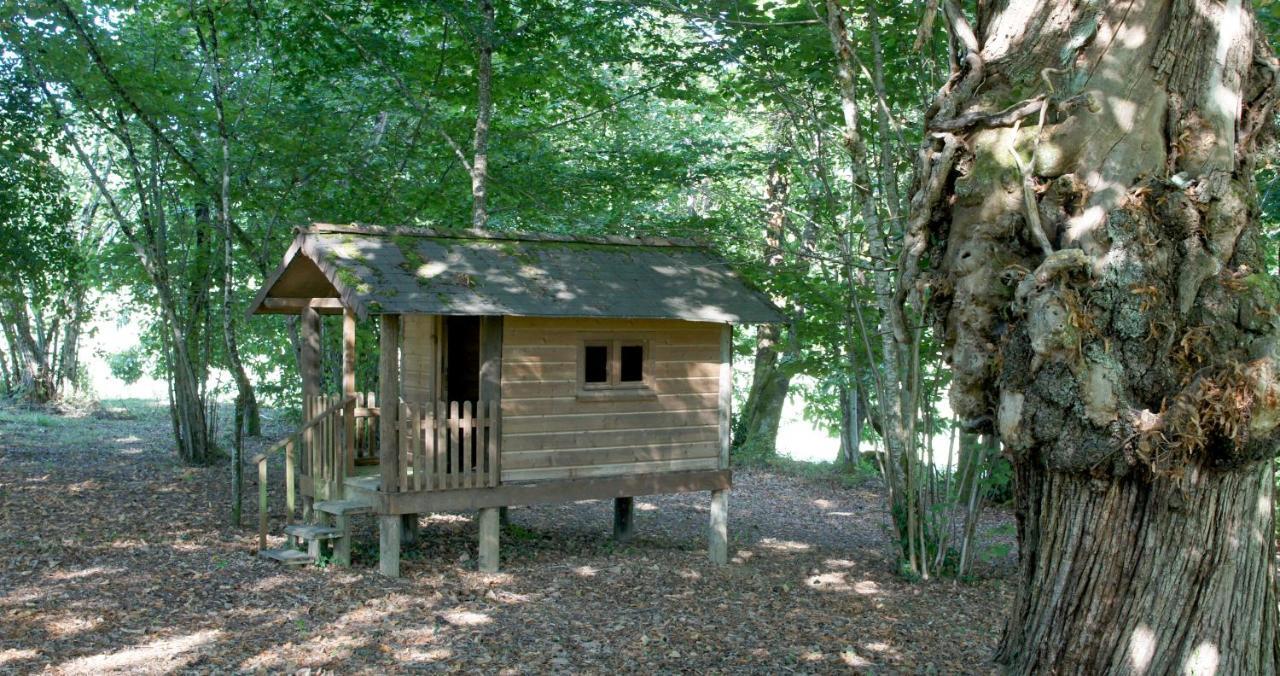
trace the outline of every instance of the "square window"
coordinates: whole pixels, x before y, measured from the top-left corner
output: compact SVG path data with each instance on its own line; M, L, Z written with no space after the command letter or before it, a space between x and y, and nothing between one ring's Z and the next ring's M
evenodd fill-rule
M644 345L621 345L620 350L620 382L629 383L642 382L644 378L643 370L644 354Z
M584 349L584 381L588 383L603 384L608 382L609 347L605 345L586 345Z

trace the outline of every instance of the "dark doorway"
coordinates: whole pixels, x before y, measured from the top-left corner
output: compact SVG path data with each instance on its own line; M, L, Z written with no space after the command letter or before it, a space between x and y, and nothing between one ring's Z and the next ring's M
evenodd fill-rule
M468 401L475 402L479 401L480 363L480 317L470 316L451 316L445 318L446 345L445 354L445 401Z

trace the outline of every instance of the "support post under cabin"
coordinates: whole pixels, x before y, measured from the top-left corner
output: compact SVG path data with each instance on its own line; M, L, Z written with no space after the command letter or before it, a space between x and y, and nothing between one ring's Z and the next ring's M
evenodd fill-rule
M480 508L479 515L479 537L478 568L480 572L489 573L497 573L499 568L500 532L499 508L495 507Z
M727 527L728 489L711 490L710 522L709 527L709 555L712 562L718 565L725 565L728 560L728 538Z
M387 493L398 491L399 451L398 418L400 395L399 391L400 379L399 349L400 335L400 316L387 314L380 317L379 380L380 491ZM378 518L379 528L379 573L389 577L399 577L401 539L401 517L394 514L380 514Z
M729 469L729 453L731 438L732 374L732 325L727 324L722 328L720 346L719 397L718 405L719 423L720 469L725 470ZM712 562L718 565L726 565L728 558L728 534L727 529L728 489L711 490L711 498L709 532L709 555Z
M320 326L320 317L315 307L307 306L301 309L301 327L300 366L302 385L304 423L309 422L309 418L313 411L310 407L313 397L320 395L320 357L321 353ZM314 477L316 469L312 465L313 429L309 428L304 432L301 446L306 463L306 472ZM313 506L315 499L314 494L320 482L313 482L312 495L305 495L302 499L302 515L304 523L310 521L314 518Z
M634 533L634 497L619 497L614 499L613 538L619 542L625 542L631 539Z

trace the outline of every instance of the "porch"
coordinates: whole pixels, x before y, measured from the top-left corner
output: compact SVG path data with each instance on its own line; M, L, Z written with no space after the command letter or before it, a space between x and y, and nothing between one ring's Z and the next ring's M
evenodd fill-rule
M349 564L349 516L363 512L385 517L378 526L383 533L381 569L394 576L398 568L399 513L391 511L385 498L496 488L500 482L500 404L497 397L499 367L487 369L484 354L499 354L476 343L501 335L488 321L451 332L455 351L471 359L454 359L453 370L461 376L450 381L442 372L431 373L432 388L426 393L461 394L462 400L411 401L402 396L402 388L417 397L424 392L404 387L403 363L411 345L402 343L401 330L406 318L396 315L377 316L378 392L357 392L357 315L334 298L268 299L266 304L273 311L299 313L303 421L297 430L254 459L259 470L259 548L288 562L305 562L293 550L266 550L268 459L275 453L284 455L285 527L290 546L306 539L310 561L318 557L325 541L333 541L335 562ZM323 393L323 315L341 315L341 393Z

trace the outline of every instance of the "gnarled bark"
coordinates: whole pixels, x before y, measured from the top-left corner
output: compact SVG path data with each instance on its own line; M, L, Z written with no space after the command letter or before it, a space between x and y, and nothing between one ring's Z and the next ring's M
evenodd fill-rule
M1036 4L999 2L981 5L975 31L952 2L945 10L965 59L928 114L933 135L926 146L903 259L901 300L922 282L953 367L952 406L975 431L997 431L1015 468L1022 573L1020 589L996 659L1010 672L1157 673L1198 669L1226 673L1276 673L1278 665L1271 466L1280 432L1280 384L1276 379L1277 287L1264 270L1251 158L1259 136L1268 126L1277 83L1277 63L1243 0L1142 0L1112 5L1052 0ZM932 263L918 280L921 256Z

